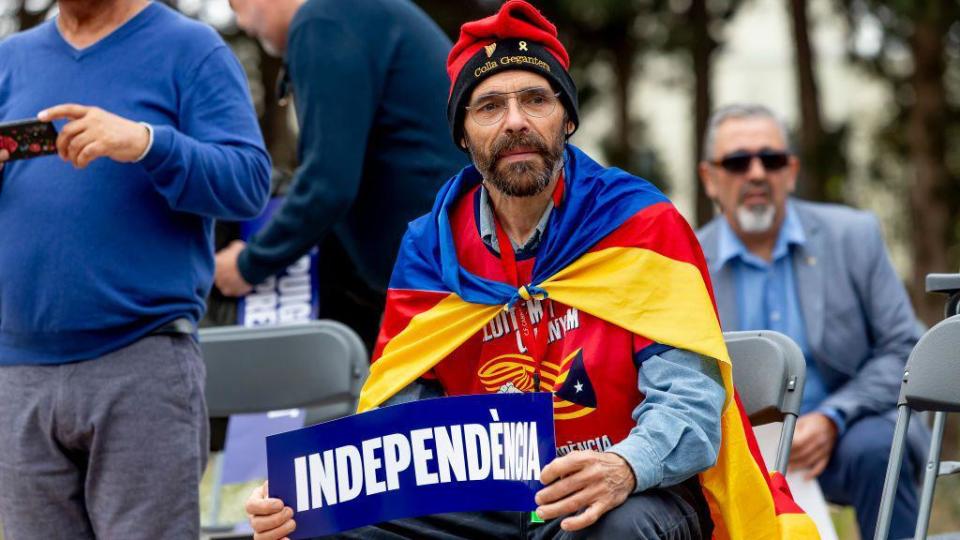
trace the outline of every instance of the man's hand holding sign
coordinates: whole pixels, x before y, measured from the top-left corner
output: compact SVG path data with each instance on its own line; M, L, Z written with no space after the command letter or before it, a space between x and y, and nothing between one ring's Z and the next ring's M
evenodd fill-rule
M431 455L415 449L411 430L411 463L397 478L405 497L392 498L386 434L364 439L358 446L383 453L383 463L365 471L365 486L377 485L382 466L389 482L386 492L363 498L353 485L334 485L325 462L338 463L337 455L365 455L356 445L324 438L324 451L311 450L300 466L301 490L269 480L273 501L256 491L246 505L259 540L302 534L308 520L345 529L359 525L378 499L377 516L388 521L349 533L358 537L386 534L409 538L445 537L451 529L460 537L554 539L574 531L591 538L816 538L814 526L766 471L733 393L730 366L710 290L707 268L692 230L665 196L646 181L618 169L606 169L566 141L578 125L577 92L568 71L569 59L553 25L526 1L510 0L493 16L465 24L447 60L452 88L447 113L455 143L469 153L474 163L442 186L431 214L411 223L397 258L374 359L358 405L361 413L391 402L413 401L409 405L381 407L377 414L430 402L446 404L429 412ZM478 473L482 445L522 463L532 439L517 447L515 433L497 443L501 427L516 422L455 410L453 400L514 397L544 399L555 443L539 443L538 482L522 467L511 477L491 459L491 478ZM444 470L457 461L444 440L460 440L452 425L482 424L488 436L461 440L468 473ZM402 426L404 418L380 419L384 426ZM500 416L516 414L515 407L497 406ZM304 457L302 452L279 457L281 463ZM295 523L285 517L284 503L294 509ZM310 511L300 511L310 490Z
M555 460L546 466L541 474L541 482L547 486L538 492L535 499L538 505L536 512L540 519L546 520L571 515L561 521L561 529L568 531L577 531L594 524L603 514L623 503L635 487L635 480L631 469L624 459L615 453L590 451L577 451Z
M578 451L553 461L541 471L541 482L548 485L536 493L535 500L538 506L535 511L539 519L546 520L571 515L561 522L561 529L568 531L578 531L593 524L610 509L619 506L633 490L635 483L632 472L624 460L615 454L592 451ZM268 497L268 482L253 490L245 505L245 510L255 534L254 540L279 540L293 533L297 526L293 509L279 499Z
M450 512L497 510L528 511L535 509L534 495L541 486L539 479L543 465L555 456L551 395L543 392L528 394L495 394L422 400L383 408L267 438L269 484L272 495L289 504L289 511L274 499L265 499L266 485L254 492L247 506L253 528L272 537L290 534L294 515L299 525L295 538L319 536L391 520Z

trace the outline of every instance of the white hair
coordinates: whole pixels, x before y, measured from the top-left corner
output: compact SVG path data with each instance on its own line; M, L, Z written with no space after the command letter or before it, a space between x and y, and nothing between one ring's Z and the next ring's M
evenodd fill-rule
M712 162L717 130L722 123L729 119L752 118L767 118L773 121L779 130L787 146L787 151L792 151L787 130L784 122L771 110L763 105L755 104L729 104L714 111L709 120L704 139L702 160Z

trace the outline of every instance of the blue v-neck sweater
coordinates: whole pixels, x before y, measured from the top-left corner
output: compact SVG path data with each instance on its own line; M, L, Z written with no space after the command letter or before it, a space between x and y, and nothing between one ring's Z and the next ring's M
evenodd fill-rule
M6 163L0 183L0 365L64 363L94 358L131 343L164 323L181 316L199 321L213 276L212 230L214 218L244 219L258 215L269 191L269 164L241 66L219 36L211 29L155 2L112 33L86 49L75 50L61 36L54 20L0 41L0 122L35 117L39 111L64 102L96 106L125 118L152 124L155 135L153 146L142 162L121 164L104 157L79 170L55 156Z

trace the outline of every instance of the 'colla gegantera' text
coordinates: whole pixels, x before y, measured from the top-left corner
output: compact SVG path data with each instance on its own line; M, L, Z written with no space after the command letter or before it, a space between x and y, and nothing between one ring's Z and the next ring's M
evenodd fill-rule
M446 425L420 429L363 440L359 445L346 445L294 459L297 512L348 502L361 494L372 495L401 488L401 474L413 466L415 484L420 486L442 483L484 480L538 480L541 471L536 422L500 422L496 409L490 409L494 422L487 424Z

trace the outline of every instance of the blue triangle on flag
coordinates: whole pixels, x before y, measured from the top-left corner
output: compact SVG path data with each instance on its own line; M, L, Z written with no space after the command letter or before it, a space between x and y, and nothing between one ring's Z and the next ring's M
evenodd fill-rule
M576 356L569 370L565 381L561 387L554 394L560 398L573 403L587 407L596 408L597 402L595 393L586 371L582 353L582 349L576 353Z

